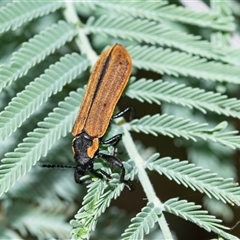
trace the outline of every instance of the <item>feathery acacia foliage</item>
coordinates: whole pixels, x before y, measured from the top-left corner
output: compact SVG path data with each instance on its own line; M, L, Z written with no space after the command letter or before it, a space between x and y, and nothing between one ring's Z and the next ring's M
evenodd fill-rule
M89 238L90 236L91 230L92 232L95 228L97 223L97 219L101 213L105 211L105 210L110 204L111 199L118 197L121 192L123 189L123 183L122 185L118 185L114 190L110 189L106 190L107 186L106 183L99 183L99 181L93 184L90 189L88 193L85 197L83 203L84 205L75 216L76 220L71 222L73 229L72 234L74 238L77 237L81 239Z
M84 196L78 185L73 182L73 169L61 170L42 170L34 166L40 159L50 163L72 165L71 142L70 134L84 91L75 80L81 74L82 86L89 76L92 65L101 51L107 46L117 42L123 44L132 56L134 72L139 74L139 79L132 78L125 91L125 95L140 102L162 106L161 113L156 112L150 116L146 108L142 118L126 123L121 120L111 125L109 133L123 133L124 150L120 150L119 158L125 160L126 179L133 179L137 176L148 200L140 212L130 221L125 218L127 229L107 223L111 227L112 233L111 238L119 239L120 233L114 229L121 229L123 239L141 239L155 231L154 226L159 226L165 239L173 239L170 228L164 216L165 211L191 222L226 239L235 239L215 216L209 214L199 206L186 200L170 199L163 203L155 192L159 187L152 184L145 169L157 172L178 184L200 192L206 196L227 205L240 205L240 192L233 166L230 160L235 150L240 148L240 137L230 118L240 118L240 102L236 94L240 80L240 47L230 46L230 39L235 28L234 17L230 8L230 1L215 3L211 0L210 11L196 11L164 0L156 2L138 1L84 1L72 2L68 1L52 2L14 1L0 6L0 48L1 52L0 79L0 139L4 140L0 150L1 159L0 168L0 206L3 211L0 214L0 239L22 239L30 234L39 238L50 238L95 239L93 234L97 230L100 216L104 215L108 221L108 209L113 199L119 197L125 185L119 183L119 173L111 173L110 169L98 161L94 165L96 169L102 168L113 177L109 180L92 178L93 183L88 186L88 193ZM133 142L130 131L159 136L177 139L178 143L186 146L189 160L182 161L172 156L159 158L159 154ZM223 149L231 149L224 152L224 158L228 160L228 177L217 175L218 170L211 172L206 164L202 167L190 162L192 152L198 152L198 159L208 152L214 143L218 150L214 157L222 159ZM181 117L170 110L170 104L174 104L176 111L181 112ZM168 147L157 141L158 151ZM75 213L76 214L70 225L66 220ZM38 123L36 127L32 121L35 116ZM131 202L137 202L132 192ZM175 76L177 81L173 82L169 76ZM127 152L129 156L123 156L120 152ZM113 149L102 148L107 152ZM158 75L147 75L153 72ZM130 200L125 202L131 206ZM103 233L102 239L107 238ZM89 175L82 177L89 179ZM136 112L140 111L137 105ZM173 150L177 153L177 147Z
M18 94L10 103L6 108L0 115L0 134L2 139L4 139L8 136L20 126L24 120L28 117L35 111L51 96L62 90L63 86L68 83L72 81L77 76L86 69L88 65L88 61L79 55L75 53L73 54L64 56L60 61L50 66L50 68L46 70L44 74L37 78L27 86L26 86L25 90ZM19 125L15 125L16 122Z
M141 119L136 119L132 121L130 125L130 129L137 132L143 132L147 134L151 134L156 136L160 133L166 136L173 137L175 136L185 138L186 140L190 140L197 141L198 138L219 143L220 143L234 149L240 149L240 136L237 136L237 131L231 131L227 132L221 131L226 128L227 123L223 122L211 129L205 128L206 124L191 123L188 119L175 118L174 116L165 114L161 115L157 114L152 116L147 115Z
M122 235L124 240L131 239L143 239L144 237L144 233L147 234L149 233L151 228L153 228L154 224L156 223L161 212L160 208L154 207L154 204L150 203L148 203L146 207L144 207L140 213L138 213L136 217L131 220L133 222L132 223L126 231Z
M190 186L193 190L197 190L205 193L209 198L213 197L226 203L227 202L233 205L240 205L240 189L237 183L234 183L232 179L226 179L218 177L216 173L212 173L207 169L203 169L192 164L187 161L180 161L177 159L171 159L167 157L162 158L158 159L159 154L155 154L148 159L146 167L150 169L150 170L154 170L166 176L171 180L174 179L178 184L182 184L187 187Z
M228 96L219 93L211 92L213 91L208 92L203 89L188 87L183 84L179 84L175 82L170 83L168 82L164 82L161 80L157 80L137 79L139 80L132 79L129 89L126 93L127 97L134 98L142 102L146 101L150 103L155 103L160 104L161 102L174 103L179 104L185 107L189 107L191 109L195 108L203 112L203 113L207 113L207 111L211 111L216 113L234 117L236 118L240 118L240 101L235 98L228 98Z
M9 207L13 208L10 210L8 206L6 209L6 215L9 219L9 221L13 221L13 227L20 232L22 236L26 236L28 230L33 236L37 236L39 238L48 238L54 236L60 238L67 238L70 230L70 226L63 220L64 216L61 212L65 210L54 207L56 208L48 209L48 212L45 212L43 208L38 209L33 206L29 205L29 203L22 203L18 202L14 203ZM14 222L14 218L16 218L17 213L18 217ZM53 227L52 222L56 222ZM40 229L45 229L48 231L43 231Z
M49 14L50 12L54 12L58 9L65 6L64 5L64 4L60 2L55 3L53 2L41 2L39 1L35 2L33 1L29 2L25 2L13 1L15 2L10 3L6 6L1 8L0 11L0 33L1 33L10 29L14 30L21 26L22 24L30 21L35 18L41 17L41 16Z
M2 159L2 165L0 165L0 194L6 191L23 175L30 170L32 166L36 164L36 161L40 159L41 156L46 156L47 152L51 147L61 136L65 136L71 130L71 125L75 119L76 115L83 92L84 91L80 90L78 95L76 92L72 92L70 96L64 101L59 103L59 107L54 109L45 120L39 123L39 128L35 128L33 132L29 132L27 137L18 146L14 151L6 154L4 159Z
M85 1L80 4L87 6L92 9L96 9L100 7L107 11L115 12L126 15L134 17L145 18L152 20L158 21L159 20L164 19L186 23L203 27L207 27L218 30L223 31L230 31L234 30L233 18L229 17L221 17L214 12L208 12L210 13L192 11L188 9L182 7L178 7L175 5L167 4L167 1L155 2L151 4L147 4L143 2L127 2L129 3L124 2L124 4L120 3L102 2L96 2L92 3L91 1Z
M191 221L207 230L208 231L213 231L220 235L221 236L227 239L232 239L237 240L238 238L232 235L225 232L224 230L229 230L229 228L221 225L221 220L215 218L215 216L207 215L207 211L201 210L197 210L201 208L201 206L197 205L193 203L185 201L187 200L170 199L168 201L164 203L164 207L165 211L172 213L173 213Z
M65 22L60 22L55 24L44 30L38 35L23 44L23 45L18 51L14 53L12 57L10 66L6 65L0 66L0 90L8 84L20 77L26 74L29 69L44 59L50 54L65 44L69 41L71 41L76 34L76 30L72 25Z
M239 77L240 73L239 67L212 61L207 62L207 59L202 58L181 52L177 51L172 51L169 49L158 48L153 46L130 46L127 48L130 53L133 59L133 64L138 68L144 69L171 75L176 76L181 76L201 78L214 81L226 82L238 84L240 83Z
M102 15L104 16L98 18L95 22L91 17L87 23L87 30L92 33L96 34L100 34L104 36L110 36L117 37L130 40L134 40L139 42L143 42L151 44L158 44L164 46L173 47L184 51L193 54L199 55L203 57L207 57L211 59L220 60L234 64L239 63L239 59L237 57L227 58L226 53L224 49L220 49L205 40L201 40L198 36L188 34L176 29L172 29L168 26L162 23L157 23L153 21L138 19L129 18L125 16L123 17L116 18L113 16Z

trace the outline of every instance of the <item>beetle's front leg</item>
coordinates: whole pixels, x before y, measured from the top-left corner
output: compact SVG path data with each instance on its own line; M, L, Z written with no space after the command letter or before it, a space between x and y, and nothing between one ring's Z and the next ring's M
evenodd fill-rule
M77 166L76 167L74 173L74 178L76 183L83 184L87 184L87 183L79 179L83 176L84 176L85 172L85 170L79 165Z
M114 136L109 139L102 141L101 142L102 145L106 145L109 144L113 146L115 148L117 144L118 144L122 137L122 134L118 134Z
M111 166L116 168L120 168L121 169L120 178L120 182L125 184L131 192L132 191L134 190L134 187L131 182L124 179L125 175L125 169L123 164L119 159L114 156L108 155L102 153L98 153L98 157L102 158L104 160Z
M101 141L101 144L104 145L111 144L113 147L113 151L111 155L116 156L117 156L117 154L116 145L118 144L122 137L122 134L118 134L116 135L111 138L104 141Z
M85 169L80 165L78 165L75 169L74 175L75 181L75 182L81 184L89 184L93 182L90 180L83 181L79 179L84 175L86 171L90 173L93 176L100 179L103 179L103 175L104 175L109 179L111 179L111 176L104 171L100 169L96 170L93 169L93 165L92 163L87 166L87 169ZM97 172L100 171L101 173Z

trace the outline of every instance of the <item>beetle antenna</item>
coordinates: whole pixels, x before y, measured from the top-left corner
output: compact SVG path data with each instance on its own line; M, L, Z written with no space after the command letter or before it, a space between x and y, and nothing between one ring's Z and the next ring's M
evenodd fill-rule
M70 169L68 168L72 169L75 169L76 167L77 166L62 165L48 164L39 164L38 166L45 168L49 168L53 169L55 168L66 169Z

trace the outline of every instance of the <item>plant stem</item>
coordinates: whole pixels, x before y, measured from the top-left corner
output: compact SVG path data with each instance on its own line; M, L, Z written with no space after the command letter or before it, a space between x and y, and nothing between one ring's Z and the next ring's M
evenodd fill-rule
M92 48L86 35L86 33L83 27L83 25L78 17L77 13L74 6L74 2L72 1L65 0L66 4L66 8L64 12L64 15L67 21L76 25L77 26L79 26L78 35L76 38L76 43L80 51L84 54L86 54L87 57L91 62L92 67L95 63L98 57L94 50Z
M143 189L149 201L153 203L155 207L161 207L159 208L163 209L163 205L159 198L157 197L149 178L145 170L145 163L141 156L140 156L131 136L128 129L128 124L124 124L122 125L124 133L122 139L123 141L126 149L129 155L130 159L134 160L135 164L138 169L138 177L143 187ZM162 231L165 238L166 239L173 239L169 228L163 213L162 213L158 220L158 223Z
M156 195L151 183L145 170L144 162L140 155L139 155L135 145L127 128L123 126L124 132L123 141L130 157L130 158L134 160L138 169L138 176L141 183L146 194L146 195L150 202L153 202L154 206L163 208L163 205L159 199ZM91 62L93 66L97 59L97 55L92 48L86 36L86 33L82 27L83 25L78 17L76 12L72 1L65 0L66 4L66 8L64 12L64 15L67 21L77 25L79 28L78 35L76 39L76 43L82 53L87 55L88 58ZM162 214L158 221L160 227L166 239L173 239L167 223L163 214ZM126 126L127 124L123 125Z

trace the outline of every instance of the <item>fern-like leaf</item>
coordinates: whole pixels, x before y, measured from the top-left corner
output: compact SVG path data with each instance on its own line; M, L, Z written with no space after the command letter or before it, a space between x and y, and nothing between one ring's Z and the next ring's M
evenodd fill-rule
M0 115L0 135L3 140L7 137L14 131L35 111L51 96L62 90L64 85L70 82L84 71L89 65L89 61L74 52L73 54L62 57L59 62L58 62L53 65L51 65L49 69L45 71L45 73L36 79L27 86L25 90L20 93L18 93L17 97L13 98L9 105Z
M122 237L123 240L138 239L144 239L144 233L147 234L149 233L151 228L153 228L158 219L161 212L160 208L156 207L154 207L154 204L150 202L142 209L140 213L138 213L136 217L131 220L132 224L128 227L122 235L123 239Z
M64 6L64 2L54 2L48 1L50 2L34 1L15 1L13 2L8 4L0 9L0 33L1 33L10 29L14 30L23 24L32 20L35 18L43 16L55 11L60 8Z
M14 53L11 59L11 67L5 66L6 65L0 66L0 90L11 83L18 78L26 74L29 69L41 61L56 50L68 42L72 40L77 33L77 31L74 25L67 23L61 20L60 22L51 26L44 30L24 44L18 51Z
M175 199L171 199L164 203L164 207L165 211L181 217L194 223L208 231L212 231L227 239L232 240L238 240L238 238L232 235L225 232L224 230L229 230L229 228L219 224L223 221L216 219L216 216L208 215L206 210L198 210L202 207L198 205L193 204L195 203L188 202L185 200L180 200L179 202L178 198L173 198Z
M29 203L37 204L43 208L56 208L56 206L60 207L65 202L74 203L74 196L78 196L83 188L76 184L74 184L73 171L60 171L49 169L43 169L37 166L32 168L30 172L25 175L25 176L18 180L16 184L8 191L7 196L12 199L19 199L19 201L23 201ZM62 139L72 141L71 137L69 138L62 138L52 147L48 153L47 157L47 162L54 162L69 164L73 158L71 149L69 148L66 149L66 142ZM39 179L41 179L41 184L39 184Z
M106 209L110 204L112 200L117 198L120 194L124 187L123 183L119 184L119 175L115 173L110 175L112 178L108 182L97 179L99 180L88 185L89 188L88 193L84 198L83 202L83 206L78 212L75 216L76 221L72 219L71 224L73 227L71 234L73 238L84 239L89 238L92 231L94 231L99 217ZM129 162L124 162L124 166L128 174L125 175L126 179L133 179L135 171L131 171L133 167L132 166L132 161L127 161ZM109 168L103 169L110 174ZM95 165L96 169L99 168Z
M15 80L19 77L19 73L18 73L17 69L14 69L9 66L5 65L0 65L0 91L8 84L9 84Z
M131 98L136 99L142 102L146 101L150 103L154 102L160 105L160 101L179 104L185 107L189 107L190 109L195 108L206 114L208 110L214 112L220 115L230 116L240 118L240 100L233 98L229 98L225 95L218 93L211 92L207 92L203 89L188 87L183 84L179 84L175 82L164 82L161 80L152 80L140 79L136 81L133 77L130 84L128 89L127 87L126 95Z
M236 66L233 66L212 61L207 62L207 59L202 58L181 52L176 51L172 51L168 49L157 48L153 46L152 47L144 46L131 46L127 48L132 57L134 65L138 68L164 73L171 75L177 76L181 75L184 76L188 76L210 80L223 82L227 82L239 84L240 82L239 78L240 72L240 68Z
M171 137L177 136L178 137L182 137L188 140L190 139L197 142L197 138L202 139L206 141L211 141L219 143L227 146L233 149L240 149L240 136L236 135L237 131L227 132L222 130L227 127L227 122L222 122L214 128L210 129L205 128L207 124L191 123L189 119L177 118L172 115L162 114L164 115L155 114L157 115L149 116L149 115L142 118L133 120L130 124L130 129L137 132L142 132L147 134L151 134L156 136L159 134L165 135Z
M5 227L7 226L4 226L3 222L0 226L0 239L14 239L23 240L23 238L21 238L19 234L15 233L17 232L11 229Z
M95 34L100 34L104 36L108 36L119 37L125 39L131 40L135 40L139 42L144 42L152 44L157 44L165 46L177 48L190 53L199 55L203 57L211 58L217 60L228 60L232 63L236 64L236 58L233 59L231 58L226 59L223 49L215 48L211 43L204 40L200 40L200 36L195 36L173 29L172 29L165 24L162 24L157 22L139 19L135 19L126 17L116 17L105 15L103 15L95 21L91 17L87 23L87 30Z
M178 184L182 184L186 187L190 187L194 190L198 190L205 193L209 198L214 197L219 200L225 203L227 202L233 205L240 205L240 188L236 182L235 184L231 178L226 179L219 177L215 173L211 173L209 170L198 167L193 164L191 164L187 161L180 161L177 159L172 159L168 157L160 158L159 160L159 154L155 154L149 158L146 166L148 169L157 171L159 174L163 174L171 180L175 180Z
M233 31L235 27L232 22L233 18L230 16L222 16L217 14L217 12L198 12L185 8L170 4L166 1L151 2L151 5L147 2L109 2L95 1L95 2L87 0L89 1L78 2L78 4L83 5L92 9L96 9L100 7L105 10L112 12L116 12L122 15L130 16L136 18L145 18L158 21L162 19L167 19L173 21L177 21L194 25L225 31Z
M12 227L20 232L22 236L26 236L29 231L32 235L42 239L48 239L54 237L58 238L65 239L69 237L70 226L67 223L65 217L59 210L59 206L54 208L47 211L34 205L30 205L27 201L23 203L22 201L12 203L7 209L5 213L9 222Z
M71 234L74 240L77 236L78 238L79 239L84 239L89 238L91 231L95 229L96 223L96 221L93 221L95 216L94 216L97 210L96 206L96 202L99 201L100 198L106 187L106 183L107 182L98 180L99 181L94 182L87 186L89 187L87 195L85 195L83 202L83 206L78 212L75 216L76 220L71 220L71 224L73 228Z
M110 204L110 203L113 198L116 199L120 194L124 187L124 184L114 184L116 188L112 188L107 190L105 189L108 188L107 182L99 180L89 185L90 189L88 190L88 194L84 197L83 206L78 212L75 216L76 220L71 220L71 224L73 227L71 234L74 239L77 237L79 239L85 239L90 237L90 233L95 229L99 216L103 213ZM116 179L112 179L109 183L116 181Z
M240 64L240 49L235 47L235 48L233 47L231 48L226 48L226 50L222 50L225 52L225 56L224 57L222 60L226 62L231 63L231 64L239 66Z
M82 88L77 92L73 92L63 101L59 103L59 107L55 108L44 121L39 123L39 128L35 128L33 132L28 133L28 137L24 138L23 143L20 143L14 152L10 152L6 154L4 159L2 159L0 167L0 195L7 190L22 176L26 174L37 161L41 156L45 156L54 143L62 136L66 136L67 133L70 132L74 121L77 114L83 93Z

